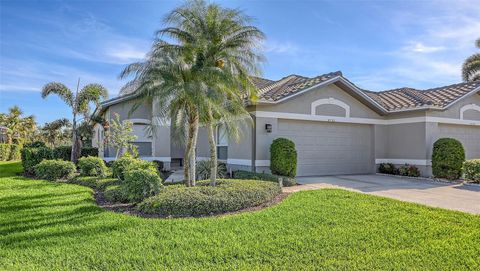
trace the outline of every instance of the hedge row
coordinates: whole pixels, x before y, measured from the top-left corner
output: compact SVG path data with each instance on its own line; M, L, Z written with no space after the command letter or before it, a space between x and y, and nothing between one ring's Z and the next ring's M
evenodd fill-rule
M478 183L480 183L480 159L472 159L464 162L464 167L463 165L465 175L465 179L471 181Z
M407 176L412 177L419 177L420 175L420 171L416 166L407 164L401 166L397 168L394 164L390 163L381 163L378 169L379 173L395 175Z
M154 214L162 216L174 216L178 217L191 216L199 216L231 212L260 205L273 199L281 192L281 188L275 183L251 180L219 180L216 186L209 186L209 181L199 181L195 187L187 187L183 185L175 185L167 186L158 193L158 195L148 198L138 205L138 209L142 212L149 214Z
M236 179L249 180L259 180L272 182L279 183L279 179L282 178L283 180L283 186L287 187L289 186L293 186L297 184L296 180L293 178L281 176L265 173L259 173L247 171L239 170L232 172L232 178Z
M19 160L21 157L21 152L22 146L17 144L7 144L1 143L0 146L0 161L4 161Z

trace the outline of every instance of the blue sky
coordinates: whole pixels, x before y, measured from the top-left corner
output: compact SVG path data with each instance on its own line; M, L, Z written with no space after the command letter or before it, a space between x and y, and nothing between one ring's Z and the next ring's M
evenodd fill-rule
M375 91L407 86L422 89L461 82L460 70L463 60L476 51L473 41L480 36L480 6L477 1L223 1L216 1L228 7L238 7L256 19L255 24L266 34L267 39L263 47L267 61L264 66L264 78L277 79L292 73L307 76L312 76L338 70L360 87ZM82 83L101 83L109 89L110 97L114 97L125 82L118 79L118 75L126 64L142 59L150 47L155 31L162 27L161 18L181 1L57 1L1 0L0 5L0 112L4 112L13 105L19 105L27 115L34 114L40 124L62 117L70 117L70 110L58 98L52 97L42 101L40 90L46 82L59 81L74 89L79 76Z

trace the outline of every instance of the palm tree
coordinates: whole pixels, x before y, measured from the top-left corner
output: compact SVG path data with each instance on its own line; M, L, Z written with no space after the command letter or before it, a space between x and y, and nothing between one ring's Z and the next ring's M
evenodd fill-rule
M465 60L465 61L462 68L462 74L463 80L469 82L469 81L473 81L480 80L480 53L476 53L471 56ZM480 38L478 39L475 41L476 47L480 49Z
M9 145L14 143L21 144L29 141L29 140L34 134L36 127L36 123L35 118L33 115L26 117L22 117L23 113L21 109L17 106L10 107L8 113L0 113L0 125L5 127L6 140Z
M157 37L147 62L131 64L123 73L122 77L132 73L137 75L134 80L142 83L139 90L148 96L156 96L164 104L172 103L176 109L168 116L176 120L175 124L183 124L177 120L183 120L186 126L187 142L185 157L185 178L191 186L195 181L195 155L196 139L200 122L206 125L208 131L212 161L212 173L216 171L216 145L214 133L216 123L223 122L222 118L231 120L231 113L241 112L237 110L229 112L228 108L243 108L242 115L247 115L243 105L245 98L252 98L256 96L256 89L250 79L250 75L259 75L259 64L264 58L257 52L264 37L263 33L255 27L248 24L252 19L236 9L227 9L214 4L208 4L204 1L190 1L182 6L173 10L165 19L166 27L157 32ZM167 98L165 88L173 88L182 91L176 92L179 96ZM216 174L211 174L212 183L215 183ZM168 42L165 37L175 42Z
M65 118L61 118L63 119L58 119L51 122L45 124L41 129L41 130L43 134L44 140L52 146L55 147L57 146L56 142L64 142L65 139L69 137L69 133L68 129L72 126L69 120Z
M42 98L45 98L51 94L57 94L72 110L73 119L72 124L72 144L71 161L76 163L79 157L81 144L77 129L77 119L78 115L82 115L86 118L88 118L90 109L89 105L91 101L98 106L102 98L105 99L108 97L108 90L99 84L89 84L85 86L80 90L79 89L80 80L78 80L76 92L75 94L68 88L64 84L56 82L52 82L45 85L42 90Z

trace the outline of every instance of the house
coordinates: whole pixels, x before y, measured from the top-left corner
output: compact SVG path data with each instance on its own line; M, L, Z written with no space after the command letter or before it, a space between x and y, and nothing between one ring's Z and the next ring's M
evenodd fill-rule
M269 172L269 147L274 138L285 137L294 141L298 154L297 176L375 173L378 164L387 162L399 165L406 163L416 165L424 176L431 176L431 157L433 144L438 138L449 137L458 139L465 147L467 159L480 158L480 81L459 84L424 90L419 90L407 87L379 92L366 91L357 87L338 71L311 78L291 74L277 81L260 78L252 78L259 89L259 102L248 107L254 123L244 128L244 136L240 142L231 141L220 126L217 133L219 159L225 161L230 169L241 169ZM132 105L138 102L135 92L124 89L119 97L103 102L96 112L108 121L117 112L122 120L129 119L133 122L140 156L145 159L163 161L166 168L181 161L184 149L175 143L168 123L158 129L152 137L145 132L146 125L150 124L155 113L155 104L145 102L129 115ZM93 145L101 148L100 155L111 160L115 153L109 146L102 146L105 128L101 125L96 125ZM197 159L205 159L209 156L206 132L201 128L198 140Z

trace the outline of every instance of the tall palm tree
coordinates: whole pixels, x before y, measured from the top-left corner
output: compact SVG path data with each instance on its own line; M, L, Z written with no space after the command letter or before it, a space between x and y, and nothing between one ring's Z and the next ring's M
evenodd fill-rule
M185 179L189 180L189 185L195 177L195 155L196 139L200 122L204 123L207 128L211 147L212 171L216 173L216 145L214 133L214 125L223 119L230 119L231 113L238 113L238 110L229 112L228 108L241 108L237 105L242 105L242 114L247 115L243 105L245 98L256 98L256 89L250 79L250 75L256 75L260 73L259 64L264 58L257 52L264 37L263 33L254 26L248 25L252 19L236 9L223 8L215 4L209 4L201 1L189 1L172 11L165 19L166 27L157 32L157 37L147 62L132 64L123 72L122 77L134 72L138 76L134 79L141 82L145 90L146 82L150 80L150 86L156 86L145 92L158 97L167 104L169 100L165 98L165 85L171 85L183 89L182 93L184 100L189 102L183 105L181 110L174 113L182 112L183 118L174 118L185 120L187 127L187 143L185 155ZM166 73L159 72L164 66L157 63L166 62L174 63L175 68ZM212 183L215 183L216 174L211 174ZM169 84L168 80L177 80Z
M5 127L6 139L7 143L10 144L16 143L21 144L29 141L29 138L33 135L36 128L36 123L35 118L33 115L26 117L22 117L23 113L21 109L17 106L10 107L8 113L0 113L0 125Z
M65 118L61 118L45 124L41 129L43 136L45 141L51 145L51 146L56 147L58 142L64 142L65 138L67 137L69 133L68 129L72 126L69 120Z
M78 80L76 92L74 93L62 83L52 82L45 85L42 90L42 98L45 98L51 94L57 94L72 110L73 119L72 124L72 144L71 161L77 163L80 153L81 143L77 129L77 116L82 115L86 118L88 118L90 110L89 104L92 102L98 106L101 100L108 98L108 90L99 84L89 84L80 89L79 88L80 80Z
M480 53L476 53L471 56L465 60L465 61L462 68L462 76L464 81L473 81L480 80ZM475 41L476 47L480 49L480 38L478 39Z

